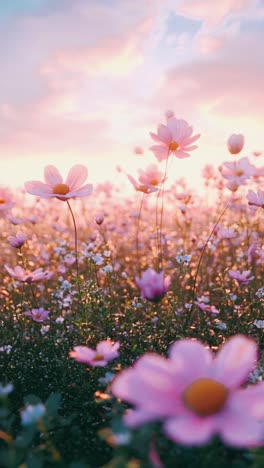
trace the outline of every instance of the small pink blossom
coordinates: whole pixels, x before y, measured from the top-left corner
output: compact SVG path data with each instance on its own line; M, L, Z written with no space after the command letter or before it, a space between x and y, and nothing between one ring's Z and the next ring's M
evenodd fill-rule
M0 187L0 215L11 209L14 205L13 198L11 193L9 189L5 187Z
M223 227L219 229L218 234L221 239L233 239L237 237L237 233L235 232L234 228L231 227L227 228Z
M247 156L236 161L230 162L224 162L219 170L224 178L228 180L227 187L232 191L236 191L240 185L245 184L249 177L254 175L256 171L255 166L250 163Z
M258 207L264 208L264 191L260 190L257 190L257 193L251 190L248 191L247 197L248 201L248 205Z
M139 182L144 185L152 187L152 186L156 187L162 184L164 181L163 173L161 172L155 164L150 164L145 170L141 169L140 168L138 172L139 174Z
M215 180L217 176L214 166L210 164L206 164L203 168L202 173L203 178L208 182L210 180Z
M231 278L237 280L238 283L242 285L246 285L255 278L254 277L254 276L249 277L252 271L248 270L241 272L238 270L229 270L228 273Z
M136 277L135 281L141 290L141 297L153 302L159 302L165 295L168 290L169 286L170 286L171 280L170 276L167 276L164 280L164 272L162 271L158 273L152 268L149 268L143 272L141 278Z
M99 215L98 213L95 219L97 225L102 225L104 221L104 215L103 213L99 213Z
M78 346L74 347L74 350L70 352L70 357L74 358L77 361L83 363L88 364L93 367L99 366L103 368L106 364L119 356L118 350L120 345L118 341L114 343L110 340L104 340L96 345L96 350L94 350L85 346Z
M215 355L198 340L184 339L176 342L170 347L168 359L153 353L148 353L138 359L133 367L125 370L115 377L112 384L112 391L115 396L134 405L134 409L127 412L124 419L127 426L132 427L137 427L148 422L159 420L163 422L163 428L168 437L174 441L189 446L202 445L206 444L216 435L220 436L225 444L236 447L251 447L263 445L263 413L264 383L259 383L245 388L243 385L251 372L256 367L257 355L257 347L254 341L242 335L236 335L229 339Z
M48 311L41 307L42 308L36 309L34 309L24 312L24 316L25 315L32 318L34 321L38 322L42 322L49 318L50 311Z
M131 182L135 189L137 191L144 192L142 193L149 194L158 191L158 187L151 185L140 184L140 183L135 180L132 176L128 174L127 176L130 182Z
M167 120L171 118L175 118L175 116L174 111L170 110L168 110L165 112L165 116Z
M228 149L231 154L236 154L240 153L243 148L244 144L244 136L241 134L232 134L229 138L227 143Z
M134 154L138 155L142 155L144 152L143 148L139 146L135 146L134 150Z
M178 119L174 117L167 118L167 125L159 124L157 134L151 132L150 135L153 140L159 144L155 145L150 148L159 162L165 160L172 154L179 158L186 158L190 156L188 152L197 148L197 146L192 144L201 136L197 135L191 136L193 131L192 127L183 119Z
M200 302L198 301L193 302L204 312L212 314L219 314L220 311L213 305L210 305L207 303Z
M82 185L87 180L88 173L87 168L82 165L76 165L71 168L65 182L63 182L63 178L55 166L50 165L45 167L44 172L45 183L38 181L30 181L25 183L25 188L28 193L44 198L56 198L63 201L67 201L71 198L80 198L88 196L92 193L93 188L91 184Z
M41 268L31 272L26 272L23 268L19 266L15 266L15 268L13 269L7 265L4 265L6 270L10 275L12 277L18 281L28 283L36 282L45 279L50 279L53 274L53 273L47 270L45 271Z
M12 247L17 248L21 248L25 243L27 238L26 234L22 232L18 232L15 236L8 236L7 238L10 243Z

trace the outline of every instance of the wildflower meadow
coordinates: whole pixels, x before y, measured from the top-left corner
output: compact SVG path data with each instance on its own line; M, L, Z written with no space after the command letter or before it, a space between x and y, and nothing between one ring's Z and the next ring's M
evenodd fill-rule
M260 153L244 154L245 136L233 134L221 146L227 160L219 167L207 164L203 170L203 187L196 191L183 179L177 178L177 164L187 158L195 158L195 151L202 138L189 123L168 111L156 129L150 129L149 141L153 162L144 167L144 149L138 146L130 157L138 157L138 179L123 170L124 181L130 184L130 190L125 191L111 181L96 185L89 177L89 168L82 163L73 166L65 178L60 174L64 167L56 168L51 161L43 168L43 180L25 180L24 188L15 190L0 186L1 251L0 316L0 468L43 468L47 467L76 468L204 468L247 467L260 468L264 466L264 336L264 292L263 269L264 256L263 221L264 195Z

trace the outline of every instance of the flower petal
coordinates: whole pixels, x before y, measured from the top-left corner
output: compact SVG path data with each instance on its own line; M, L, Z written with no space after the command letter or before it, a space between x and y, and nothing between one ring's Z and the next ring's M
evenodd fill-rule
M69 172L65 183L70 189L70 191L75 191L82 186L82 185L86 180L88 176L88 172L86 167L82 165L76 165L71 168Z
M181 384L175 386L175 382L174 373L168 360L157 355L148 354L139 359L132 369L126 369L114 379L112 386L112 392L118 397L124 400L142 407L146 412L155 414L156 418L161 417L174 415L186 410L180 398L182 388Z
M154 154L158 161L162 161L168 158L169 154L168 149L169 148L163 145L155 145L149 148L151 149L149 150L153 151Z
M65 199L74 198L84 197L88 196L92 193L93 189L93 185L91 184L87 184L82 187L73 191L72 191L65 195Z
M237 388L246 380L250 372L255 368L257 359L257 344L252 340L243 335L236 335L229 339L218 352L214 362L214 365L211 371L211 377L212 377L220 381L229 388Z
M26 191L30 194L34 195L39 196L42 198L50 198L53 196L52 192L52 188L48 185L40 181L29 181L24 184Z
M49 165L45 167L44 172L44 178L46 183L52 186L63 183L63 179L60 173L56 167L52 165Z
M244 410L242 411L240 405L236 405L233 409L229 408L229 410L225 415L223 420L223 424L221 424L220 432L222 440L228 445L239 447L254 447L259 445L263 445L263 425L250 415Z
M170 144L172 140L172 136L170 131L168 127L162 124L161 123L158 127L158 134L159 140L167 145L169 145Z
M177 151L173 152L174 156L180 159L184 159L185 158L190 157L190 154L181 150L175 150Z
M206 444L210 439L215 432L215 422L213 418L199 418L195 416L188 416L184 417L180 417L167 420L164 425L164 430L168 437L176 442L191 446L200 445Z
M157 417L153 412L148 412L140 409L138 410L128 410L123 419L125 424L130 427L133 428L149 422L153 421L158 418Z
M205 348L203 344L196 340L184 339L174 343L170 348L169 352L169 356L176 375L177 377L181 376L180 380L182 381L184 385L189 385L193 381L200 378L208 376L209 369L213 361L212 353L209 349Z

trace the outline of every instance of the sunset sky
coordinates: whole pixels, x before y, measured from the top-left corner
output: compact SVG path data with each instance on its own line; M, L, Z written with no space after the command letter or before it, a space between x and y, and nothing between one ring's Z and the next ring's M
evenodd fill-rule
M211 163L217 167L223 161L231 158L226 149L226 140L231 133L242 133L246 136L243 156L264 148L264 95L263 91L264 75L264 0L88 0L0 0L0 181L1 185L22 186L26 180L43 178L43 166L54 163L65 175L72 165L78 163L86 165L89 171L89 182L102 182L108 179L129 183L124 174L116 175L115 168L119 164L125 173L137 174L137 169L156 161L149 148L153 143L149 135L150 131L156 132L157 124L165 122L164 111L172 109L177 117L186 119L201 136L198 142L199 148L192 152L189 159L173 161L172 170L176 178L184 176L193 183L194 177L198 177L204 164ZM145 155L137 156L133 153L134 146L143 146Z

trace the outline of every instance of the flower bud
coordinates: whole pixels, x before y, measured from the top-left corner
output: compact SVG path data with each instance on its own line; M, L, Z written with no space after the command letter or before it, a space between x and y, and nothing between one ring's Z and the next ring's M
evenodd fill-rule
M229 138L227 143L228 149L231 154L238 154L243 149L244 143L244 136L241 134L232 134Z

